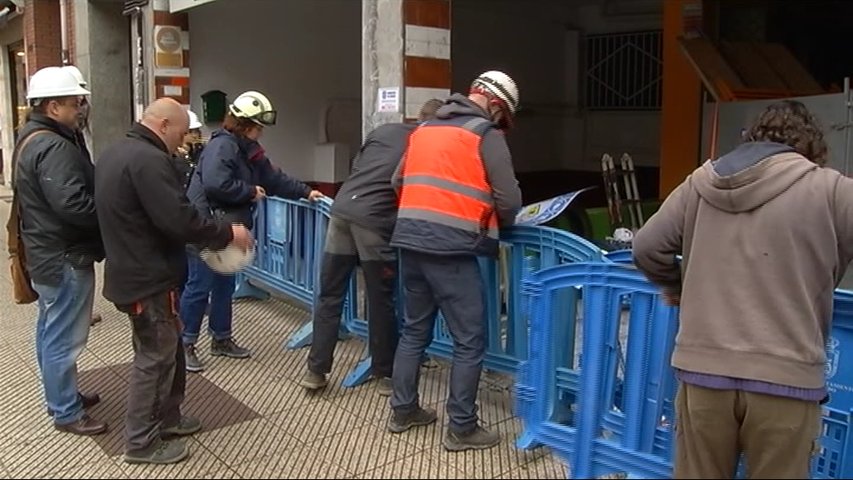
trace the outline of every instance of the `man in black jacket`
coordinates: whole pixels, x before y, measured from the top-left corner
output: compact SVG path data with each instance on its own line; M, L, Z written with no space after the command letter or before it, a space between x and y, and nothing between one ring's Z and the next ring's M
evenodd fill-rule
M397 330L394 297L396 277L396 253L389 245L397 213L397 196L391 184L391 178L405 150L410 133L416 128L416 124L395 123L382 125L369 133L353 163L352 172L338 193L332 207L321 272L319 305L314 314L312 343L308 359L307 370L299 383L308 390L322 389L327 383L326 374L330 372L340 324L343 304L349 279L357 264L361 262L367 289L369 333L369 349L372 359L372 377L379 380L377 391L380 395L387 396L391 393L391 376L397 337ZM419 115L419 123L431 119L443 102L434 98L424 104Z
M39 313L36 329L36 349L48 410L58 430L83 435L93 435L106 432L107 425L88 416L84 409L98 402L98 396L83 396L78 391L76 362L87 341L94 297L94 263L104 258L94 200L94 168L75 143L74 131L76 127L80 98L90 92L80 87L72 75L58 67L47 67L36 72L31 79L27 98L32 108L29 118L19 134L14 186L21 217L21 233L33 286L39 296Z
M232 225L204 217L187 200L172 158L188 129L189 121L186 111L173 99L158 99L147 108L140 123L134 125L125 138L109 147L99 159L96 174L96 201L106 253L104 296L130 317L133 331L134 356L129 385L125 438L126 444L124 460L129 463L176 463L187 457L188 449L185 439L170 438L193 434L202 428L198 419L181 414L180 407L184 397L185 379L184 353L180 341L181 323L177 315L177 292L186 262L185 245L190 243L219 250L232 242L245 249L252 244L251 234L241 225Z

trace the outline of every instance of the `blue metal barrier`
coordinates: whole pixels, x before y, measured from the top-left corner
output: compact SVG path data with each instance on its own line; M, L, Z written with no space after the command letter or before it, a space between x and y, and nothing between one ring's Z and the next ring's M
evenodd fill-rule
M501 230L501 241L507 260L507 269L502 269L500 260L488 258L479 258L481 274L485 288L484 298L487 339L484 369L515 375L518 364L527 357L528 319L520 294L522 277L532 271L550 266L579 261L604 261L603 251L587 240L565 231L546 227L522 226ZM452 359L453 343L444 315L439 312L434 331L434 339L426 352L432 357ZM370 360L368 356L345 379L344 386L351 387L365 382L369 378ZM347 329L360 338L367 339L367 326L365 320L357 317L346 317ZM398 288L397 302L400 316L404 311L404 289ZM506 275L506 305L502 299L502 275ZM571 297L563 296L564 301L569 302Z
M525 282L524 295L531 300L532 318L530 359L521 366L517 380L517 400L526 431L517 444L527 447L543 444L549 446L570 464L573 477L584 478L624 472L644 478L665 478L671 476L676 379L669 363L677 327L677 310L662 303L657 290L636 270L628 266L615 264L578 263L545 269L531 275ZM812 478L850 478L853 473L853 444L850 427L853 404L846 395L834 395L823 416L822 447L812 464ZM852 376L838 374L844 367L845 346L853 351L853 340L845 337L853 328L853 292L837 291L827 367L830 390L847 390L843 384L833 385L833 381ZM583 293L582 311L574 306L555 319L554 294L563 291L575 292L578 286ZM626 337L625 369L619 372L620 337ZM621 313L621 296L631 296L630 309L627 315ZM576 338L580 338L582 357L576 358L567 346L574 346ZM832 354L833 343L839 352Z
M239 275L235 298L249 297L265 299L270 295L257 284L262 285L297 301L313 312L319 283L319 267L323 252L331 202L325 198L313 204L303 200L297 201L270 197L257 206L255 213L256 256L254 262ZM310 323L293 336L287 346L293 348L310 344Z

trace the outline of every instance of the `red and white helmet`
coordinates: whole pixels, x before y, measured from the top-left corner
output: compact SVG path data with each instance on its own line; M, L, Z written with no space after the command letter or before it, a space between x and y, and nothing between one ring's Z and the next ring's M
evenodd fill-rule
M510 115L514 115L518 109L519 101L519 94L517 86L514 80L505 73L498 71L488 71L483 73L472 82L471 89L471 93L479 93L494 97L501 101L503 105L508 111Z

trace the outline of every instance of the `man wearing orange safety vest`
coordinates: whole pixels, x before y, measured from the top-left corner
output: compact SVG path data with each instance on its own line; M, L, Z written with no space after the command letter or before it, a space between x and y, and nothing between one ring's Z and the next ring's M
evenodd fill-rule
M491 448L500 442L499 434L479 426L476 401L485 349L484 286L476 256L497 256L499 227L510 226L521 206L521 193L514 172L510 153L502 132L510 127L519 102L517 85L507 74L496 71L482 73L472 84L469 95L454 94L438 111L436 119L425 122L410 135L408 148L392 180L401 200L391 245L400 248L406 310L404 324L393 366L392 414L387 425L389 432L400 433L413 427L434 423L437 412L419 405L418 376L423 354L433 337L433 329L438 309L442 311L453 339L454 349L447 409L449 423L443 444L448 451Z

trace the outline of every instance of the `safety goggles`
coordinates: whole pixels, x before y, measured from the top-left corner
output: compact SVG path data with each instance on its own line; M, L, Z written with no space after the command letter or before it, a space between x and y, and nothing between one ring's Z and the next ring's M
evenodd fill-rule
M274 110L262 112L250 118L261 125L270 126L275 125L277 116L277 112Z

